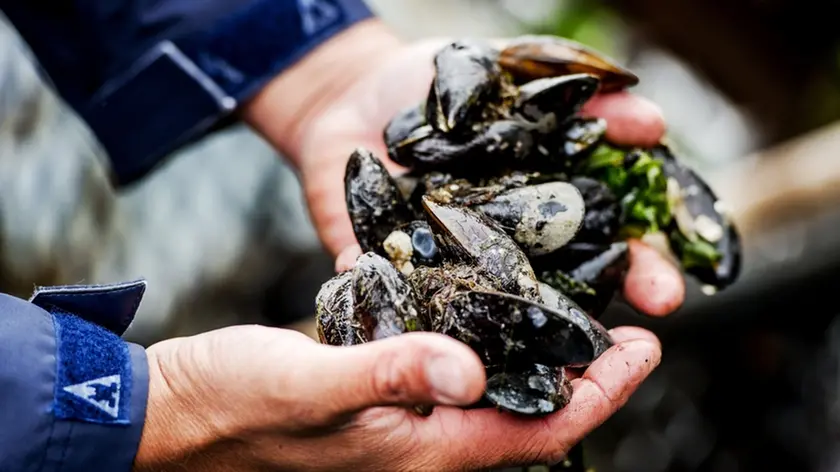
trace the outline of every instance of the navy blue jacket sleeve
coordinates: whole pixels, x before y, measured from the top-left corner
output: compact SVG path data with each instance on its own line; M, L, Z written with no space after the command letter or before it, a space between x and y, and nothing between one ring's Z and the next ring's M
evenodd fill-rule
M324 41L372 14L361 0L1 0L0 7L30 46L62 97L86 120L111 158L113 179L117 185L130 184L145 175L167 154L228 120L232 112L274 77Z
M143 281L111 286L52 287L39 289L29 302L0 293L0 472L40 471L85 472L92 471L127 472L131 470L139 443L145 417L148 388L148 367L144 349L139 346L124 342L120 336L130 323L145 288Z

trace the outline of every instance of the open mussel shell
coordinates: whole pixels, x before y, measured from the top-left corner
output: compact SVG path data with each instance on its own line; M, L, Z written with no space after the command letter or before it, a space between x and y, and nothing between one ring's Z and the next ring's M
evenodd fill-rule
M427 197L423 197L423 206L429 216L428 220L439 246L447 260L469 262L478 270L497 279L505 291L516 294L531 300L540 301L536 277L526 255L513 239L489 218L470 208L438 203Z
M501 69L497 61L497 51L487 44L474 40L460 40L449 44L437 53L434 59L436 74L429 93L425 111L427 122L436 130L447 133L462 127L468 127L473 118L479 117L484 107L493 100L494 95L498 93L500 86Z
M494 405L503 410L522 415L531 416L544 416L560 410L567 406L571 399L573 392L573 388L563 368L553 368L539 364L535 364L510 370L504 367L490 368L486 369L488 378L485 390L485 397Z
M530 256L538 256L553 252L565 245L575 237L584 219L585 209L583 197L578 189L570 183L558 181L516 188L498 195L489 202L476 206L482 213L496 221L519 245Z
M519 87L519 94L514 105L514 110L524 117L533 121L539 121L549 114L554 114L559 121L563 121L568 117L578 112L583 105L596 93L600 81L596 76L588 74L575 74L562 76L537 79Z
M538 303L508 293L475 290L457 292L439 304L442 310L439 331L468 345L475 351L486 365L517 365L540 364L552 366L582 367L588 365L612 343L607 333L598 329L599 325L572 302L561 295L556 300L552 300L554 306Z
M578 363L572 362L565 364L569 367L577 368L584 367L599 357L614 344L610 334L602 324L592 317L583 312L582 308L572 299L560 291L544 283L539 283L540 291L544 304L560 313L567 314L568 318L581 330L585 332L592 345L593 353L591 361Z
M411 287L403 275L386 259L374 253L370 252L359 256L352 271L352 285L354 310L361 321L363 330L367 338L371 340L381 339L409 332L428 330L429 324L423 316Z
M396 183L382 163L372 152L361 148L355 150L350 156L345 173L345 197L350 218L355 235L363 252L373 251L384 256L382 244L396 226L407 223L413 220L409 207Z
M613 60L574 41L549 35L525 35L510 41L500 54L499 63L503 69L512 74L517 83L523 83L541 78L582 73L595 75L601 79L600 90L604 92L618 91L638 84L639 80L635 74L620 66Z
M323 284L316 296L316 323L319 340L322 344L337 346L348 346L362 344L369 341L359 318L355 315L352 285L353 280L352 273L348 271L335 276Z
M732 284L738 277L741 266L741 248L739 234L716 195L706 182L690 168L678 160L667 145L661 144L651 149L651 155L663 162L663 172L668 179L668 191L669 201L674 216L675 228L671 233L671 247L680 259L685 271L703 283L718 289L722 289ZM720 254L720 258L714 261L703 260L704 254L697 249L709 244Z

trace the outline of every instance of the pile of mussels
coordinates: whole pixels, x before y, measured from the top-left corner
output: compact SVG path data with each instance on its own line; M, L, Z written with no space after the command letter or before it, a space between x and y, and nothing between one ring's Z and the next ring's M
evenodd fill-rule
M573 390L564 368L585 368L613 344L609 334L597 320L620 288L628 267L626 239L654 233L666 236L674 260L709 289L718 290L734 282L740 269L739 237L710 188L663 143L648 149L614 147L603 140L607 124L602 118L583 118L578 111L597 92L614 92L636 84L638 78L609 59L571 41L549 36L522 36L501 50L479 41L459 40L440 50L433 61L437 72L426 101L399 113L383 131L389 158L410 170L405 175L391 176L378 158L364 148L353 151L345 172L346 201L356 237L363 251L354 268L324 283L315 301L320 342L333 345L354 345L414 331L440 332L464 342L477 353L488 370L484 403L522 415L546 415L567 406ZM416 412L429 415L431 408L418 405Z

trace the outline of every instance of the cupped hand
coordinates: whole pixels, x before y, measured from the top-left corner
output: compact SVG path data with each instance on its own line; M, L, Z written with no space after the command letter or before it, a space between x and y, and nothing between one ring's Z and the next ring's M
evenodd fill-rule
M619 409L660 361L660 346L655 336L639 328L619 328L612 331L616 344L594 362L581 377L573 380L574 394L567 408L544 418L523 418L490 409L464 410L455 406L473 404L483 393L485 372L477 356L466 346L450 338L432 333L409 334L352 347L326 347L295 331L241 325L191 337L165 341L149 348L150 388L146 421L135 465L135 471L200 470L204 471L327 470L472 470L561 461L569 449ZM440 404L429 418L416 415L408 407L418 404Z
M397 111L420 102L427 95L433 76L432 57L446 42L442 40L428 40L414 45L398 47L382 58L378 66L366 72L336 100L330 102L319 115L310 120L300 139L300 167L312 217L324 244L337 257L337 271L345 270L353 264L360 251L351 227L344 200L343 177L346 163L354 148L363 147L372 150L394 174L405 171L389 160L382 136L383 129ZM630 241L630 267L623 290L626 301L648 315L663 316L675 311L683 303L685 288L680 271L653 249L640 241ZM657 144L665 132L664 120L658 107L644 99L625 92L595 95L583 110L584 115L604 117L609 122L605 138L616 144L646 146Z

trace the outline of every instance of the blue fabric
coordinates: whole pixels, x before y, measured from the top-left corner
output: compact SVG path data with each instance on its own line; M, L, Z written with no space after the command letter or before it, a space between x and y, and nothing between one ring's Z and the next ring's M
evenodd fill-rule
M73 313L120 336L127 330L135 315L146 289L146 280L138 280L126 283L103 285L38 287L29 301L35 305L50 311L54 308L67 312Z
M202 136L232 117L231 113L271 79L330 37L372 14L362 0L73 0L59 2L45 0L0 0L0 7L27 41L61 94L89 124L111 157L113 179L116 184L128 185L143 177L178 147Z
M128 347L122 339L106 329L85 321L81 318L56 309L52 313L54 317L58 350L55 398L53 404L54 414L57 419L83 421L92 423L128 425L130 416L132 374Z
M148 392L148 367L144 348L125 342L109 330L86 321L97 317L89 314L78 316L42 302L52 313L35 304L0 293L0 472L39 471L49 472L104 471L131 471L143 428ZM119 284L114 286L78 287L61 287L56 290L84 294L86 303L75 306L105 313L102 308L115 305L112 291L118 293L132 284ZM48 287L40 290L44 293L57 293ZM120 380L118 390L114 380L117 374ZM120 317L124 312L114 311Z

